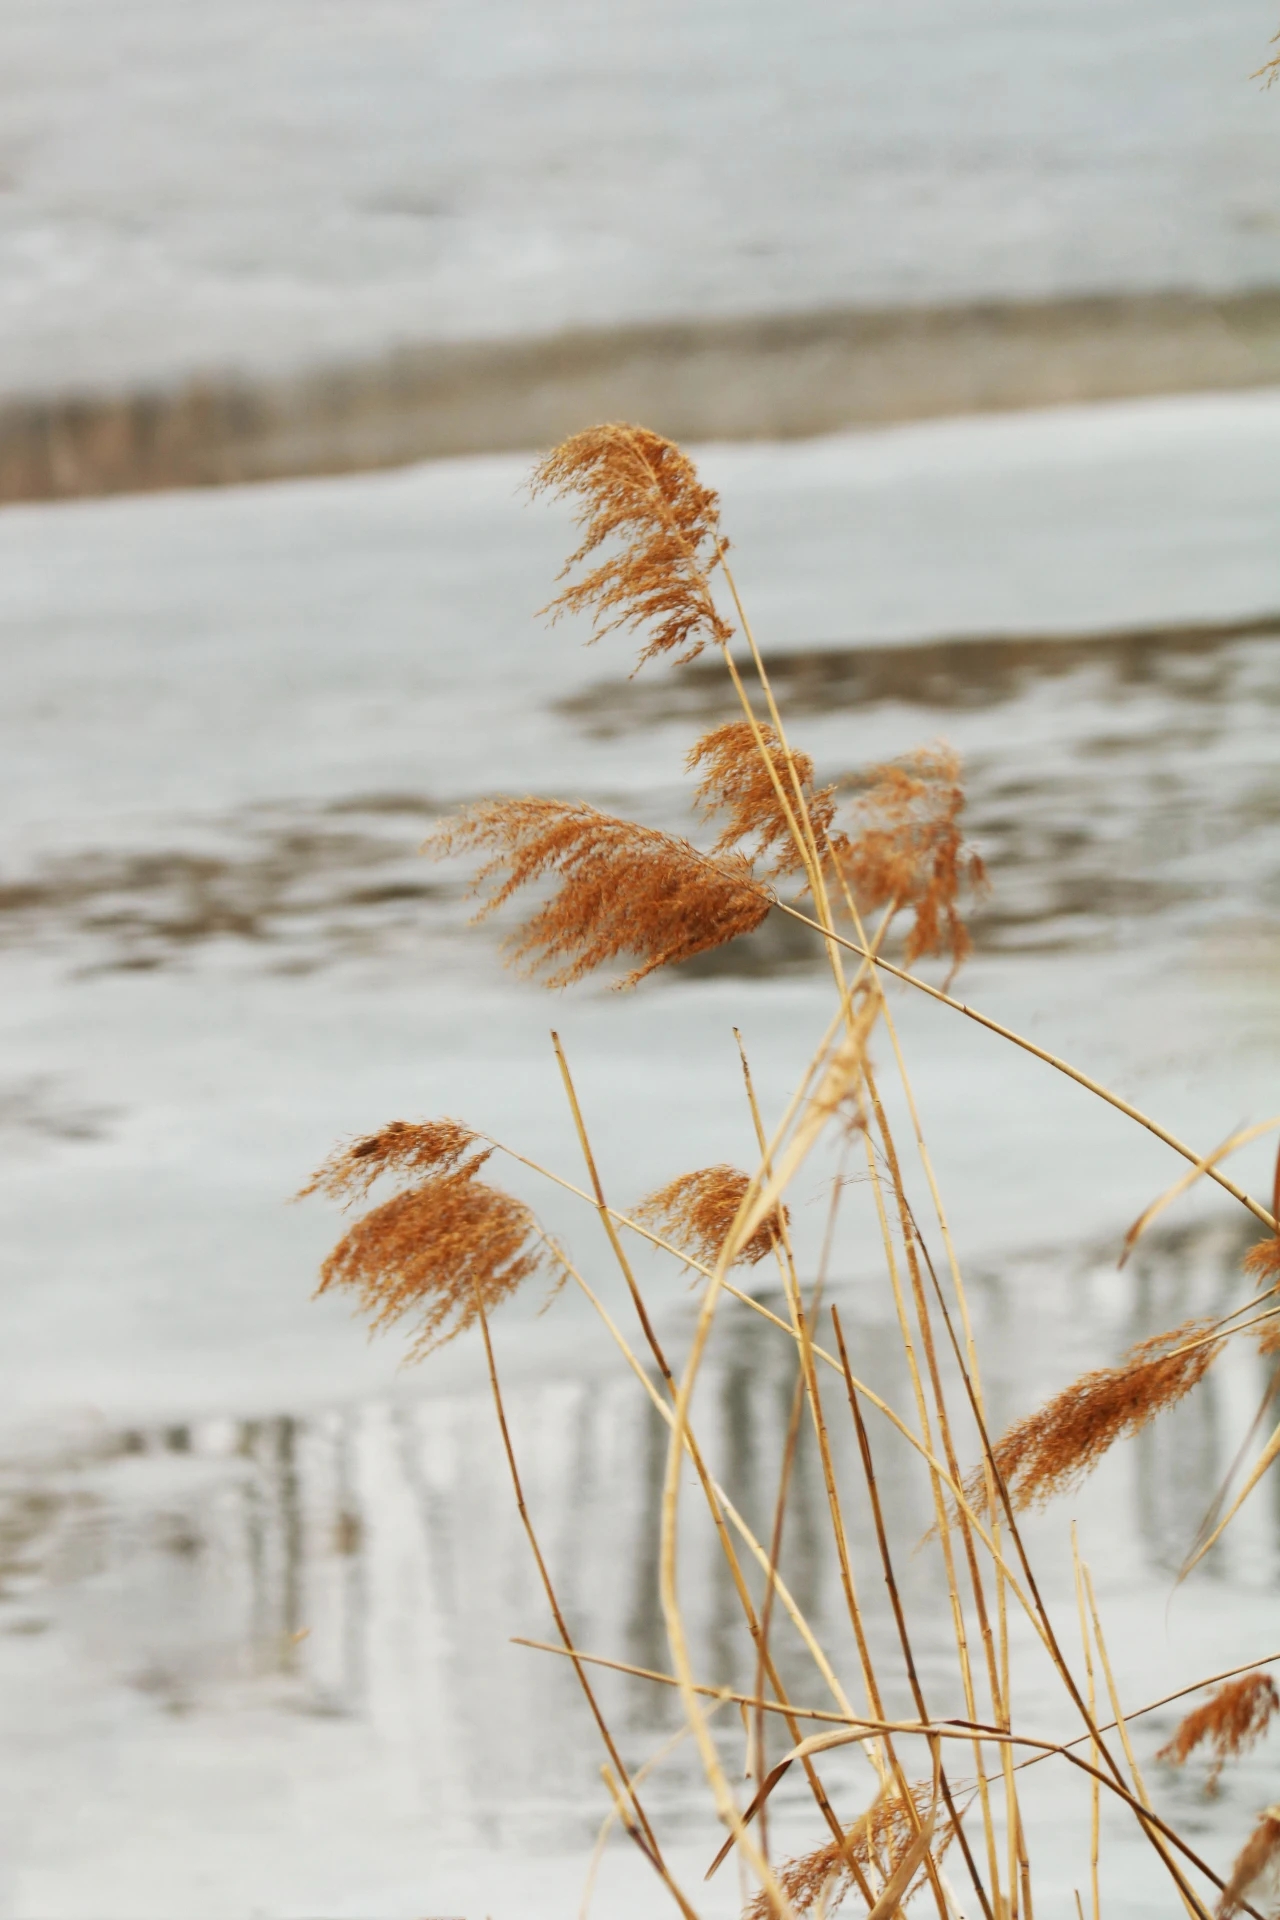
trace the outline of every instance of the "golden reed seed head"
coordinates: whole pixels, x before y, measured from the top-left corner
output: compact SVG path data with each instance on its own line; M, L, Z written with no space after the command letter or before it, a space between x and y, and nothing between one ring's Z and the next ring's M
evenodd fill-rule
M1266 1890L1273 1893L1280 1874L1280 1805L1272 1805L1263 1810L1251 1835L1235 1862L1218 1908L1218 1920L1231 1920L1245 1901L1256 1906L1260 1887L1270 1883Z
M1258 1288L1273 1292L1280 1286L1280 1235L1271 1235L1255 1243L1246 1253L1243 1263L1243 1272L1254 1280ZM1280 1353L1280 1318L1263 1321L1255 1330L1255 1340L1259 1353L1265 1357Z
M717 613L708 578L729 544L720 534L717 494L701 485L693 464L677 446L645 428L609 422L572 436L541 460L531 480L531 493L575 498L581 503L575 519L584 537L558 577L563 579L613 542L618 549L542 610L553 617L587 611L593 616L593 641L617 629L651 629L637 664L664 653L689 661L710 641L726 645L734 630Z
M377 1132L335 1149L296 1198L304 1198L319 1192L348 1204L367 1195L375 1180L386 1174L415 1175L454 1168L477 1144L475 1132L459 1122L447 1119L424 1123L390 1122Z
M358 1310L368 1315L374 1332L410 1317L418 1323L407 1358L416 1361L465 1330L477 1319L482 1306L487 1315L537 1271L559 1264L526 1204L474 1177L489 1154L481 1153L463 1165L435 1174L365 1214L340 1241L322 1265L319 1294L338 1287L354 1293ZM566 1276L560 1267L556 1284Z
M442 825L423 848L437 858L461 852L488 854L474 879L473 892L488 892L476 919L496 911L525 886L554 876L558 888L508 944L509 959L529 974L546 970L547 985L562 987L625 955L639 961L619 985L632 986L656 969L719 946L761 925L771 906L770 896L753 878L750 863L741 855L704 856L685 840L608 815L587 804L533 798L479 803Z
M787 1862L776 1875L785 1896L796 1913L807 1914L816 1909L824 1916L832 1914L855 1885L849 1862L852 1858L865 1873L873 1871L887 1881L917 1836L917 1822L927 1821L933 1791L931 1782L916 1782L910 1790L917 1814L914 1820L907 1803L895 1790L878 1797L869 1810L847 1830L843 1844L832 1839L810 1853ZM774 1910L763 1888L744 1911L743 1920L772 1920ZM937 1819L931 1851L935 1860L941 1859L954 1834L948 1819ZM903 1906L925 1878L928 1869L924 1867L903 1896Z
M689 771L703 770L694 798L707 819L722 817L726 822L713 851L720 853L754 838L753 860L773 856L772 872L779 875L800 871L804 863L793 836L778 790L779 785L794 815L796 808L794 779L799 781L809 817L820 845L832 826L835 811L831 788L814 790L814 763L809 756L792 750L790 768L786 751L769 723L759 723L763 752L748 721L734 721L704 735L690 751L685 762Z
M1247 1251L1243 1263L1243 1272L1254 1280L1259 1288L1273 1288L1280 1282L1280 1235L1273 1234L1257 1242Z
M721 1164L682 1175L646 1198L635 1211L638 1219L681 1247L704 1266L714 1266L750 1184L749 1176L732 1166ZM756 1265L769 1254L789 1217L785 1208L774 1208L761 1222L739 1252L733 1265Z
M1032 1414L1012 1424L993 1448L993 1458L1016 1509L1041 1504L1088 1474L1117 1439L1140 1431L1156 1414L1177 1403L1200 1382L1225 1343L1220 1339L1200 1340L1212 1328L1209 1322L1191 1320L1176 1328L1136 1344L1118 1367L1093 1371L1081 1377ZM982 1505L986 1498L984 1471L980 1466L971 1473L965 1488L972 1505Z
M906 944L906 965L927 954L949 951L953 971L971 951L970 938L959 916L957 901L962 884L981 891L987 884L986 868L977 853L965 847L958 822L964 803L958 755L944 745L918 751L903 761L871 768L866 789L856 803L850 830L832 835L832 851L854 894L867 909L894 903L914 910L914 922Z
M1280 1695L1272 1676L1257 1671L1225 1682L1214 1691L1207 1700L1186 1715L1167 1744L1155 1756L1173 1766L1182 1766L1197 1747L1207 1743L1213 1755L1205 1791L1214 1793L1226 1759L1241 1755L1261 1739L1274 1715L1280 1711Z

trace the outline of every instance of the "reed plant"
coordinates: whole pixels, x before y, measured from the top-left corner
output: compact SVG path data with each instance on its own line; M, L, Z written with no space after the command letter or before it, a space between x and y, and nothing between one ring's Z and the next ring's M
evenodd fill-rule
M717 499L680 448L642 428L612 423L572 437L538 465L532 489L571 501L582 533L548 614L590 614L596 639L627 632L640 641L639 665L718 650L736 713L688 749L704 845L571 799L501 797L462 809L430 838L428 854L473 858L479 917L532 901L508 949L514 965L561 987L607 968L620 988L753 932L772 914L800 920L821 944L831 983L831 1021L780 1115L761 1113L745 1052L740 1065L758 1151L752 1166L698 1166L622 1211L606 1195L564 1047L552 1042L584 1169L576 1179L458 1121L398 1122L337 1148L305 1189L365 1207L323 1266L322 1288L346 1288L377 1325L407 1322L416 1356L467 1330L479 1331L515 1499L558 1635L602 1744L609 1812L653 1870L656 1894L693 1920L699 1892L677 1880L643 1789L647 1770L624 1755L599 1701L598 1672L618 1668L677 1695L724 1844L708 1868L737 1853L751 1920L829 1915L844 1901L869 1920L886 1920L910 1903L945 1920L1033 1920L1034 1851L1020 1799L1028 1766L1052 1766L1087 1782L1090 1815L1080 1830L1077 1908L1100 1913L1099 1807L1109 1799L1133 1822L1167 1880L1171 1905L1195 1917L1253 1913L1280 1855L1280 1809L1268 1807L1235 1864L1215 1868L1154 1808L1134 1752L1130 1723L1168 1700L1123 1708L1088 1569L1074 1549L1081 1647L1068 1650L1043 1596L1020 1516L1079 1481L1111 1448L1197 1388L1232 1340L1277 1350L1280 1181L1268 1207L1231 1181L1223 1164L1251 1130L1203 1154L1084 1073L953 996L952 977L970 949L962 912L987 878L963 831L963 785L956 755L937 744L836 787L818 785L812 759L791 741L733 577ZM884 982L889 975L1072 1078L1168 1144L1190 1171L1135 1222L1128 1245L1194 1180L1214 1180L1263 1229L1232 1315L1177 1325L1061 1390L1002 1434L991 1431L973 1317ZM670 1654L664 1671L641 1670L573 1638L526 1502L491 1340L490 1317L536 1276L585 1295L668 1436L655 1580ZM770 1537L760 1538L714 1475L695 1393L719 1317L757 1315L790 1357L796 1385ZM836 1306L822 1301L826 1259L808 1271L797 1256L787 1196L819 1143L836 1137L859 1168L857 1200L882 1252L884 1295L900 1347L905 1399L858 1364ZM950 1714L931 1706L915 1651L921 1635L895 1564L877 1455L887 1429L908 1449L927 1506L950 1636ZM820 1467L827 1542L850 1630L848 1658L825 1645L780 1571L780 1545L802 1424ZM695 1669L679 1573L694 1525L709 1527L736 1599L748 1687L725 1689ZM1203 1748L1217 1773L1263 1732L1279 1701L1263 1660L1180 1690L1218 1689L1189 1712L1162 1756L1176 1766ZM579 1197L600 1221L626 1306L616 1317L604 1289L492 1175L506 1156ZM694 1277L697 1315L685 1351L669 1354L633 1257L642 1242ZM1010 1645L1028 1632L1047 1657L1076 1731L1048 1740L1020 1720ZM769 1798L794 1768L812 1801L813 1845L782 1861L768 1843ZM1280 1428L1260 1449L1239 1496L1206 1524L1194 1558L1206 1552L1280 1448ZM710 1717L726 1701L741 1712L747 1782L735 1778ZM829 1755L852 1747L866 1763L859 1803L829 1785ZM869 1627L868 1585L889 1598L892 1653ZM810 1665L821 1705L783 1684L796 1649ZM852 1182L835 1182L825 1243L832 1246ZM777 1313L753 1280L765 1268L776 1274ZM934 955L947 970L941 986L918 971ZM848 1422L848 1454L837 1457L836 1426Z

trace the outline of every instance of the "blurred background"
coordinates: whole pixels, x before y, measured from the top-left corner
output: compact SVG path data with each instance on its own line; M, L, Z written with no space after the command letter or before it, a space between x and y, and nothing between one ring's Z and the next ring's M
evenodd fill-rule
M452 805L493 791L559 793L692 832L684 751L729 709L712 663L631 674L631 648L539 622L573 528L523 491L535 451L598 418L630 417L687 440L720 498L745 598L797 736L826 779L944 736L965 756L970 829L991 870L964 996L1092 1072L1203 1148L1280 1109L1280 95L1256 78L1278 24L1268 0L685 1L223 1L10 0L0 14L0 789L0 1914L23 1920L183 1915L572 1915L606 1801L572 1675L507 1638L547 1635L475 1354L464 1342L409 1374L335 1302L308 1299L337 1218L286 1202L339 1135L450 1112L579 1177L547 1028L562 1032L616 1204L692 1166L752 1157L731 1028L743 1029L767 1113L778 1113L828 1014L819 959L777 927L621 998L601 982L553 999L502 970L499 927L468 928L463 874L418 860L422 835ZM897 1007L1003 1420L1149 1331L1241 1298L1242 1221L1207 1193L1183 1202L1121 1274L1124 1228L1181 1169L1156 1141L989 1035L905 997ZM1133 1702L1277 1646L1280 1500L1264 1485L1228 1542L1174 1596L1175 1569L1251 1421L1264 1378L1248 1352L1217 1369L1196 1401L1111 1459L1073 1504ZM581 1644L650 1666L667 1664L651 1576L661 1440L600 1335L570 1298L516 1302L494 1327L530 1500ZM730 1322L705 1382L725 1475L748 1515L767 1515L792 1378L771 1345ZM1155 1776L1159 1801L1214 1861L1230 1860L1275 1784L1266 1746L1206 1803L1193 1780ZM890 1365L871 1222L853 1207L832 1283L868 1365ZM683 1748L655 1778L650 1804L691 1887L716 1849ZM698 1662L737 1681L721 1576L694 1559L687 1572ZM670 1703L620 1679L607 1702L636 1764L675 1731ZM644 1863L610 1845L592 1910L622 1920L657 1910ZM516 1171L511 1178L607 1289L597 1228ZM1107 1836L1127 1920L1165 1911L1135 1839ZM838 1641L839 1594L795 1527L788 1575ZM1042 1886L1065 1905L1079 1872L1046 1781ZM692 1319L683 1281L654 1272L665 1332L677 1347ZM802 1800L778 1796L781 1849L814 1843ZM1030 1657L1021 1696L1039 1729L1060 1710ZM728 1869L696 1897L708 1917L739 1910ZM1057 1514L1046 1588L1072 1602ZM923 1528L902 1470L903 1550ZM813 1252L822 1212L800 1198L798 1236ZM1237 1176L1269 1191L1265 1141Z

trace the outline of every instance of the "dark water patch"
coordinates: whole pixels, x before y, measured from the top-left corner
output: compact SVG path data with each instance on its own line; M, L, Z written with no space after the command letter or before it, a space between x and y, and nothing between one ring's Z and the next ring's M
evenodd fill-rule
M117 1110L108 1106L85 1102L64 1091L54 1077L37 1075L0 1085L0 1150L42 1142L59 1143L79 1143L100 1140L109 1130Z
M1177 702L1214 704L1226 699L1240 671L1239 642L1280 639L1280 613L1233 623L1157 627L1079 635L1011 635L967 636L889 645L818 646L763 656L779 702L788 715L822 714L889 703L925 708L941 713L987 709L1010 703L1040 685L1085 673L1095 677L1096 697L1147 689ZM593 737L610 737L642 727L686 719L702 721L730 714L733 701L720 660L703 658L661 677L599 684L561 702L560 710ZM1268 704L1280 704L1279 672L1259 692Z
M260 950L265 964L301 966L353 952L379 951L418 925L424 905L455 897L457 889L430 876L418 858L419 831L337 829L307 815L281 818L274 810L266 819L255 815L220 825L217 851L168 846L146 851L95 849L54 857L28 876L0 885L0 945L59 949L79 971L148 971L177 964L200 948L226 940ZM406 809L350 802L341 811L400 816Z

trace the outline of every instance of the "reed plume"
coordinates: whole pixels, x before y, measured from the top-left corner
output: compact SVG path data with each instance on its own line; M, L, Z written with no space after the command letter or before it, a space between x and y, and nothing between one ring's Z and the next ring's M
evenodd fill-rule
M891 903L914 910L914 921L905 946L908 967L923 955L948 950L954 972L972 948L956 904L962 884L979 891L986 885L986 870L978 853L965 846L958 822L964 803L958 756L944 745L919 750L900 763L883 764L869 771L867 788L856 803L850 830L832 836L832 851L854 893L868 910Z
M1137 1343L1118 1366L1085 1374L1032 1414L1012 1424L992 1449L993 1460L1015 1508L1039 1505L1086 1476L1119 1438L1136 1433L1160 1412L1176 1404L1200 1382L1225 1342L1204 1337L1212 1323L1190 1320L1179 1327ZM986 1500L984 1468L973 1471L965 1487L970 1503L978 1506Z
M427 1123L390 1122L377 1132L335 1149L298 1194L299 1200L318 1192L347 1203L366 1197L375 1180L386 1174L413 1175L455 1168L478 1143L478 1136L462 1123L445 1119Z
M507 945L510 960L529 974L545 971L548 986L564 986L625 955L639 962L619 984L630 987L658 968L720 946L761 925L772 902L742 854L704 855L683 839L611 816L588 804L531 798L480 803L440 826L423 849L436 858L460 852L489 854L475 877L473 892L488 892L477 921L499 909L521 888L554 875L559 888Z
M577 433L541 460L531 480L531 493L575 498L581 503L575 518L584 538L559 575L562 580L612 542L620 549L588 570L584 578L565 588L545 610L554 620L566 613L591 612L593 619L592 641L618 629L650 629L637 665L665 653L684 663L695 658L709 641L725 645L734 632L716 610L708 578L729 544L720 533L718 495L701 485L692 462L677 446L646 428L612 422Z
M1271 1805L1263 1810L1253 1832L1235 1862L1218 1908L1219 1920L1231 1920L1245 1901L1255 1902L1259 1897L1259 1883L1274 1882L1280 1869L1280 1805Z
M685 1174L648 1196L636 1210L637 1218L683 1248L704 1266L714 1266L750 1184L748 1175L725 1163ZM785 1208L774 1208L760 1223L736 1256L733 1265L756 1265L770 1254L789 1217Z
M410 1316L419 1321L407 1358L417 1360L471 1326L483 1308L486 1315L540 1270L551 1270L558 1285L565 1275L530 1209L520 1200L475 1178L492 1151L488 1148L408 1189L361 1217L323 1262L318 1295L336 1287L352 1291L375 1332Z
M1228 1681L1217 1688L1205 1702L1184 1717L1171 1740L1158 1751L1156 1758L1180 1768L1198 1746L1207 1743L1213 1756L1205 1791L1214 1793L1226 1760L1241 1755L1261 1739L1274 1715L1280 1710L1280 1695L1271 1676L1256 1671Z
M1273 1288L1280 1282L1280 1235L1270 1235L1252 1245L1244 1256L1243 1271L1253 1279L1258 1287Z
M886 1882L904 1857L929 1814L933 1796L932 1782L917 1782L910 1788L915 1813L897 1790L888 1790L848 1829L842 1842L832 1839L807 1854L787 1862L776 1875L786 1899L797 1913L808 1914L816 1908L823 1916L834 1912L855 1884L852 1862L865 1873L876 1872ZM775 1911L763 1889L746 1908L742 1920L771 1920ZM931 1851L935 1861L941 1859L954 1833L949 1820L938 1819ZM910 1888L904 1891L901 1902L903 1906L928 1873L924 1865Z
M703 736L687 754L687 770L703 770L694 798L707 819L721 817L726 822L713 850L720 853L754 839L749 857L760 862L772 855L772 873L779 875L797 872L804 865L778 791L780 787L794 816L797 810L795 782L799 782L807 813L820 842L834 821L834 788L814 788L814 766L810 756L791 750L790 759L772 726L759 722L760 745L748 720L725 724Z

